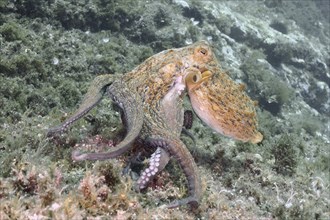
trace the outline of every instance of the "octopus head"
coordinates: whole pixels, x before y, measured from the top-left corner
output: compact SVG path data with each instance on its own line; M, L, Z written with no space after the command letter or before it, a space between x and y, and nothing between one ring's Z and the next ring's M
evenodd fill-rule
M192 59L199 65L193 65L186 69L185 72L184 78L190 100L193 108L198 117L210 127L217 132L222 134L244 142L258 143L262 141L263 136L257 129L255 102L250 99L244 91L244 86L236 83L224 72L221 69L209 46L205 43L200 43L195 48Z
M219 67L217 60L214 54L210 45L205 41L201 41L193 44L188 47L188 51L187 49L184 50L188 53L185 55L183 55L183 61L187 69L193 69L197 70L202 73L206 71L213 73L217 71L218 71Z

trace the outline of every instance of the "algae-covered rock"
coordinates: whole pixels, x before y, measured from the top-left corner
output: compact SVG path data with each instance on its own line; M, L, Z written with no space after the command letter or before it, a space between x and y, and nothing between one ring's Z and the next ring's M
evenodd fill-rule
M280 1L276 0L258 1L216 1L182 0L164 1L120 0L72 1L0 0L0 219L80 219L87 218L122 219L243 219L329 219L329 179L330 107L329 1ZM66 133L52 140L46 138L46 130L66 119L77 107L93 78L100 74L124 74L155 53L167 49L184 46L199 40L209 40L223 68L237 82L246 84L246 92L259 103L258 114L260 130L265 139L257 145L238 142L213 133L195 117L191 133L195 140L182 136L193 156L201 173L203 196L197 213L183 207L171 210L158 208L175 197L184 197L187 193L179 167L174 162L158 176L145 193L136 193L133 188L137 172L149 161L141 160L132 172L127 168L133 152L109 161L78 163L72 162L70 155L76 143L92 141L99 137L110 146L121 137L123 128L119 113L114 112L110 101L106 99L85 118L81 120ZM191 108L187 99L184 106ZM120 175L124 169L127 175Z

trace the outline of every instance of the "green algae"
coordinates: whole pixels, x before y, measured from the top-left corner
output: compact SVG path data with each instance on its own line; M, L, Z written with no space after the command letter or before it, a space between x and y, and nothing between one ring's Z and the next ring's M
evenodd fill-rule
M116 1L98 1L94 4L88 0L88 7L77 2L45 1L38 5L33 1L25 0L10 4L15 10L10 9L6 1L0 1L1 19L0 35L1 49L0 76L0 214L3 219L29 218L35 214L40 217L65 219L101 217L106 218L122 217L134 219L160 218L167 219L193 218L224 219L230 217L297 219L324 219L329 216L328 183L330 168L328 161L330 154L321 135L327 121L319 115L311 115L310 111L302 111L301 115L291 118L281 115L282 110L292 103L298 103L300 99L294 99L292 89L258 60L267 60L264 52L249 54L242 65L249 91L263 106L258 112L261 130L265 137L264 142L258 145L235 142L213 133L196 119L192 131L196 139L196 146L189 146L201 172L204 195L197 215L183 207L171 211L157 207L187 194L181 169L173 162L158 178L153 188L149 188L145 193L136 193L133 189L133 183L130 177L120 175L130 154L105 162L73 163L70 156L75 144L97 133L112 140L116 135L111 133L121 127L120 117L112 111L109 101L105 100L99 107L91 112L89 117L78 122L68 133L57 140L48 140L45 135L48 128L57 124L75 109L95 75L107 73L118 74L125 73L154 53L161 50L183 45L187 37L176 33L170 36L173 14L169 6L156 4L146 10L142 3L120 4ZM277 50L280 63L300 52L304 57L304 50L289 51L283 46ZM187 36L192 39L198 39L204 34L200 29L202 25L194 26L190 24ZM231 20L225 17L216 21L216 26L225 33L230 32ZM220 38L209 26L208 33L212 33L215 45L220 42ZM213 22L210 12L201 18L205 24ZM198 10L198 1L193 10L186 12L187 24L194 11ZM278 111L274 111L266 104L270 101L276 104ZM166 29L162 39L154 31ZM320 106L325 100L315 99L315 106ZM183 9L175 6L175 13L181 14ZM134 19L140 19L145 16L139 24L134 23ZM312 84L313 90L318 90L317 84ZM19 15L21 19L13 18L12 14ZM319 94L325 97L323 89Z
M0 33L3 37L5 41L9 41L10 42L19 40L23 40L25 38L25 34L23 29L18 25L14 23L8 22L10 23L6 23L1 26L0 27Z
M275 159L274 168L279 174L292 176L295 172L297 166L297 162L298 158L296 146L293 145L297 143L298 136L293 137L293 135L289 136L290 135L283 135L279 141L273 146L272 153L273 154Z
M253 92L253 94L258 94L256 97L260 104L266 109L276 115L280 110L281 106L289 102L293 97L294 92L292 88L291 88L277 76L273 74L269 67L264 60L265 56L262 52L258 51L253 51L246 59L242 64L240 68L246 75L246 80L250 88ZM262 81L262 83L259 82Z

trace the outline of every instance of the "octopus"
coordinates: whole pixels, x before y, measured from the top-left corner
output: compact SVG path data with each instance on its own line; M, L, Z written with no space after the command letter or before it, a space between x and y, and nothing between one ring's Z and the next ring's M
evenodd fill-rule
M198 207L202 196L201 180L198 169L193 157L184 142L180 139L180 135L185 127L186 116L183 104L184 97L188 95L192 108L197 116L208 126L218 133L245 142L258 143L262 141L263 136L257 129L258 125L255 104L244 91L244 86L233 81L221 68L208 42L200 41L182 48L166 50L152 56L129 72L121 75L107 74L96 77L90 86L81 104L73 114L61 124L48 130L48 137L53 137L65 131L73 123L81 118L100 102L103 96L108 96L116 106L118 106L122 115L122 121L127 133L116 146L100 151L74 149L71 156L74 161L93 160L105 160L117 157L130 150L135 143L141 141L153 150L148 166L144 169L136 183L136 190L140 191L147 188L152 179L164 169L171 158L177 160L187 180L188 195L184 198L173 201L166 207L173 208L183 205L188 205L194 209Z

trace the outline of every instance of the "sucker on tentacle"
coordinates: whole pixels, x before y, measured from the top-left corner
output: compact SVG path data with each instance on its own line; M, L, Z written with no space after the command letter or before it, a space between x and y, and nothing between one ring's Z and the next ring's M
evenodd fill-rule
M188 129L190 129L192 128L193 120L193 112L190 110L186 110L184 113L183 125L182 129L181 134L183 134L189 137L193 142L195 147L196 143L196 140L194 136Z
M164 169L167 164L169 160L169 155L165 150L161 148L157 148L155 152L152 154L150 159L148 168L147 168L142 172L140 177L138 181L137 180L136 190L139 191L147 187L147 184L160 172Z
M183 127L187 129L191 129L193 124L193 112L190 110L186 110L184 113L184 118Z
M158 138L149 138L148 140L153 146L164 149L165 151L170 153L178 162L180 166L183 170L188 182L189 197L183 199L174 201L167 206L169 208L174 208L182 205L189 204L193 208L198 208L199 202L201 195L201 182L198 170L196 165L190 153L185 146L180 140L173 137L169 137L165 139L160 137Z

